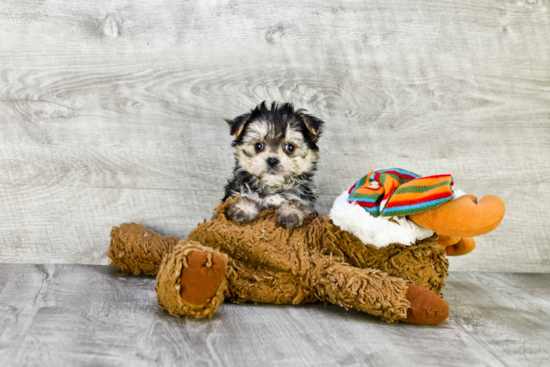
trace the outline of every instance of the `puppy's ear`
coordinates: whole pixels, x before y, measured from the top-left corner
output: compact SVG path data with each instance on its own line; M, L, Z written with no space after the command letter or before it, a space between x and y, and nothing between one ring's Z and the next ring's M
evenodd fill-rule
M226 119L225 121L229 124L230 128L230 135L237 137L240 135L246 124L250 121L252 115L248 114L244 114L239 116L232 120Z
M306 114L301 111L306 111L304 110L299 110L297 114L302 122L304 123L314 139L320 134L321 130L321 128L324 123L323 121L311 115Z

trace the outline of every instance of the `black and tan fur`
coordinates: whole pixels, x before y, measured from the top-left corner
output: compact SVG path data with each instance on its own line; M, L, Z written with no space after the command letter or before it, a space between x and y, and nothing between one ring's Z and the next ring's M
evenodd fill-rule
M273 103L269 109L264 101L249 113L241 115L232 120L228 120L231 135L235 137L232 146L236 149L235 153L236 165L231 178L225 188L225 196L223 200L241 195L244 199L228 208L228 216L238 222L251 222L265 208L278 208L278 223L288 228L294 228L300 226L307 215L315 212L314 206L316 199L314 191L313 177L317 167L318 149L317 143L320 135L323 122L315 117L305 113L303 109L294 110L292 104L287 103L280 105Z

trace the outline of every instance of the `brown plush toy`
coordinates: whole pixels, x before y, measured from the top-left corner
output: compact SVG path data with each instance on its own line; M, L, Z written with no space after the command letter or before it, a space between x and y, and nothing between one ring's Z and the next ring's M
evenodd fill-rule
M485 217L477 215L485 206L471 207L463 200L454 200L441 206L452 205L450 210L443 209L431 217L419 216L414 220L424 223L424 228L405 217L374 218L353 202L349 202L349 193L345 192L335 201L330 218L320 215L307 218L302 227L288 230L276 224L275 210L265 210L251 223L236 223L225 217L226 209L238 199L229 199L218 205L212 220L200 224L190 232L187 240L162 236L140 225L126 223L112 229L109 256L112 265L132 274L157 275L157 293L159 306L173 315L197 318L211 317L225 299L235 303L303 304L321 301L351 308L377 316L388 322L401 321L414 324L433 325L443 322L449 316L449 306L440 296L448 273L448 262L445 255L445 249L437 244L438 237L429 226L443 228L451 236L457 228L466 227L466 234L473 235L485 233L497 227L502 216L489 228ZM452 221L457 216L476 220ZM492 211L499 212L499 206L492 203ZM471 229L480 227L484 229L475 233ZM355 221L359 215L367 222Z
M164 237L136 224L126 224L113 228L109 257L113 266L135 274L157 275L157 292L159 305L173 315L199 318L212 316L224 299L237 303L247 302L281 304L300 304L321 301L359 310L379 317L388 322L401 321L418 324L436 324L445 320L449 313L448 305L438 295L444 286L448 271L448 263L443 249L435 243L435 236L420 241L410 246L394 244L381 248L365 244L351 233L342 230L324 216L310 216L301 228L287 230L276 224L276 213L272 210L263 211L253 223L239 224L226 218L224 210L235 201L229 199L217 207L213 220L199 224L183 242L174 237Z

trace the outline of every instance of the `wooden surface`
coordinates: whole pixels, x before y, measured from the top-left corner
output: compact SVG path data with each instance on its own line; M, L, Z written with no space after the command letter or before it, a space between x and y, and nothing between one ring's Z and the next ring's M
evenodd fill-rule
M166 234L185 236L202 219L210 216L233 166L228 129L223 119L245 112L263 100L290 101L327 121L319 168L320 211L327 212L336 196L373 168L398 166L423 174L451 172L460 188L476 195L497 194L507 203L507 214L499 230L480 238L474 255L451 260L452 270L550 272L550 228L548 223L550 195L550 6L547 0L510 1L440 0L336 1L332 0L230 1L122 0L82 2L9 0L0 3L0 262L107 264L105 253L111 226L127 221L135 221Z
M458 366L545 366L550 358L550 274L451 273L444 295L451 308L451 315L447 321L435 327L400 324L388 324L372 316L334 306L313 305L295 306L253 305L225 305L209 320L177 319L165 313L156 305L155 278L127 276L108 266L62 265L25 265L12 264L0 266L0 366L38 365L43 366L171 366L175 365L230 366Z

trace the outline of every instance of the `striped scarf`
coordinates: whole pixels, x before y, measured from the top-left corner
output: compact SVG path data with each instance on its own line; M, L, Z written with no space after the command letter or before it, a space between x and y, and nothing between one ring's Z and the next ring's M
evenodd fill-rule
M382 216L405 216L425 212L435 208L450 200L453 195L454 184L452 176L448 174L435 175L423 177L408 171L395 168L396 169L373 170L354 184L349 191L348 202L355 202L375 217Z

